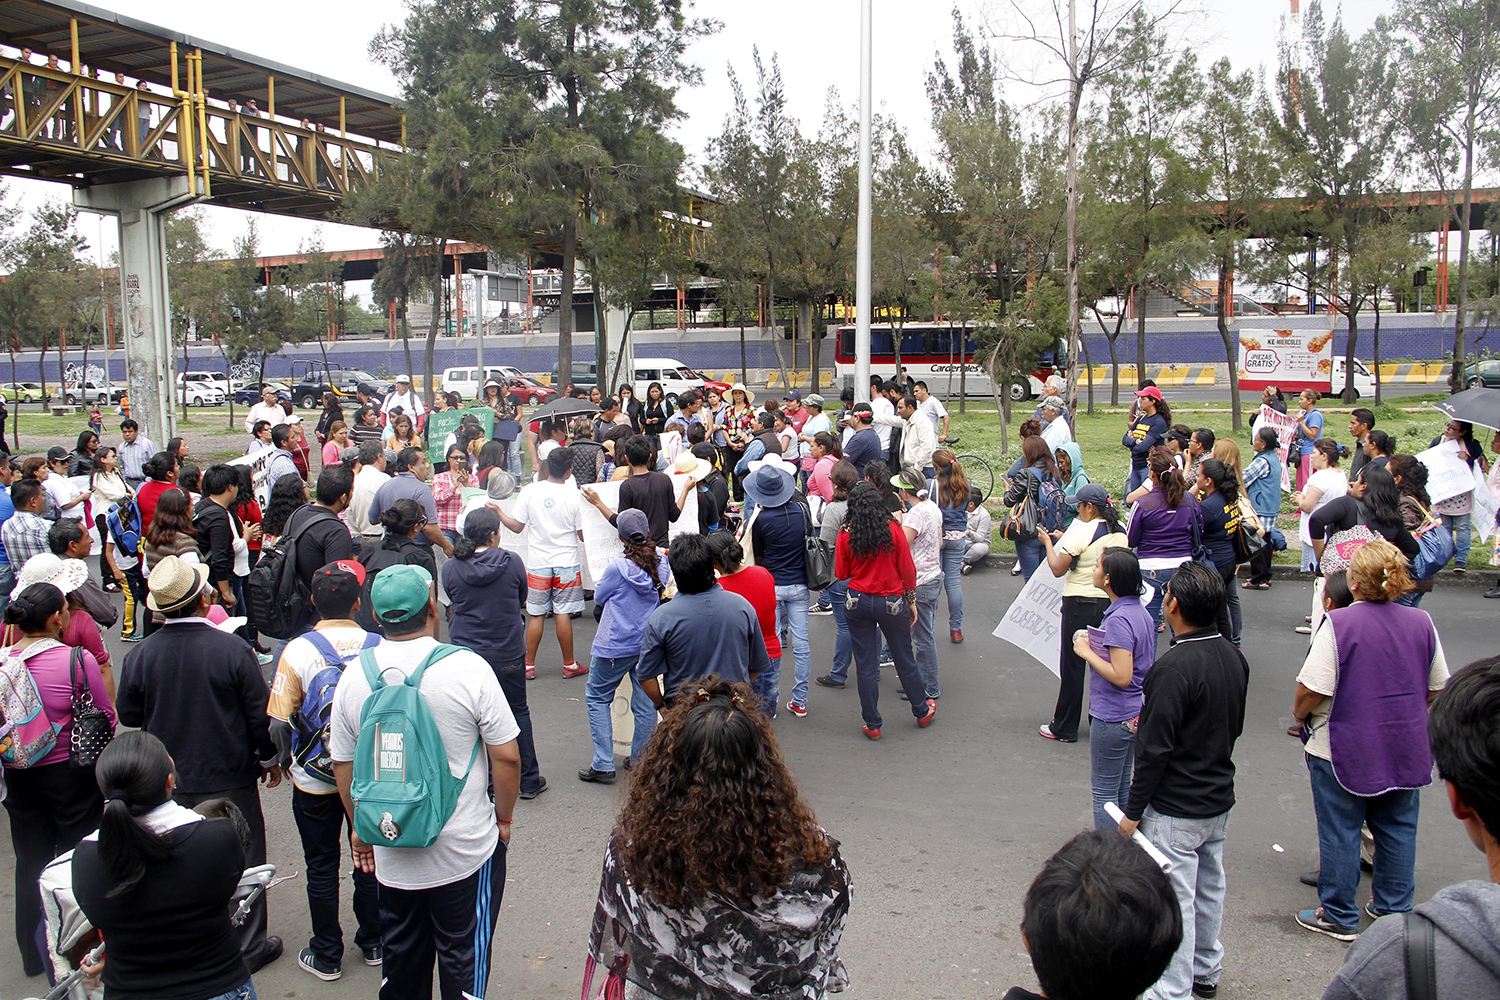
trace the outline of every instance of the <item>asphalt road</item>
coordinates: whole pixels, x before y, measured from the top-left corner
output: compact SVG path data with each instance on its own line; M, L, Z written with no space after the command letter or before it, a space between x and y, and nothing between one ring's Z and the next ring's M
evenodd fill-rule
M854 878L853 906L842 948L856 998L994 998L1014 983L1036 988L1018 931L1023 894L1045 857L1090 822L1088 745L1059 745L1037 738L1035 727L1049 718L1057 683L1045 668L989 634L1019 588L1019 579L991 568L966 578L966 642L957 646L939 640L944 694L935 725L917 730L888 670L881 683L885 738L874 744L860 736L857 694L813 686L805 720L782 713L775 726L805 795L841 846ZM1226 851L1229 888L1223 939L1227 952L1221 998L1318 998L1343 957L1346 946L1296 928L1290 914L1317 902L1314 891L1298 883L1297 874L1316 865L1317 848L1310 794L1297 743L1285 735L1293 684L1307 641L1291 631L1307 609L1311 584L1285 580L1266 593L1243 593L1251 684L1246 730L1237 747L1237 798ZM582 784L573 775L590 760L581 679L563 681L550 631L530 697L540 761L552 788L533 803L519 802L504 901L496 936L490 996L509 998L577 997L605 839L626 789ZM351 945L342 981L325 985L297 968L294 955L309 936L300 849L290 810L290 788L263 793L272 859L290 879L271 891L271 930L287 940L288 955L254 977L261 997L369 998L378 989L378 970L364 967ZM1448 813L1440 788L1423 794L1417 876L1418 899L1459 880L1485 877L1485 862ZM1495 609L1475 588L1441 588L1426 601L1454 668L1493 652ZM23 980L9 934L0 945L0 997L24 997L46 992L40 980ZM833 619L812 618L815 673L825 673L832 655ZM11 879L0 880L0 913L12 913ZM584 650L595 625L587 614L576 623ZM345 935L352 939L353 923L347 892L344 899ZM0 865L11 866L9 838L0 838ZM791 685L791 657L784 660L783 698Z

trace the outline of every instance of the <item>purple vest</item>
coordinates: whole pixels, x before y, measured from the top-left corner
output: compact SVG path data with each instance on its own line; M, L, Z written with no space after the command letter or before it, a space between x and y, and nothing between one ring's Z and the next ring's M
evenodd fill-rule
M1428 678L1438 642L1435 628L1426 612L1392 603L1357 602L1349 607L1328 612L1334 631L1338 660L1338 676L1328 723L1333 770L1340 784L1353 795L1372 797L1397 789L1411 789L1429 785L1434 764L1427 733Z

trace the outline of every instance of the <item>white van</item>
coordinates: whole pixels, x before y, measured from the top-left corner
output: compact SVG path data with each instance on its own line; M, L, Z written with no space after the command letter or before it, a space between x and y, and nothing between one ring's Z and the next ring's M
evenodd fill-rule
M659 382L667 399L674 402L678 396L690 390L702 391L705 383L701 376L678 360L669 358L638 358L634 361L634 376L633 385L636 398L645 402L647 389L652 382Z
M479 368L475 366L448 368L444 371L440 384L443 392L457 392L465 401L476 399L484 382L491 378L503 380L507 378L522 377L523 373L515 367L499 365L486 365L484 378L480 377Z

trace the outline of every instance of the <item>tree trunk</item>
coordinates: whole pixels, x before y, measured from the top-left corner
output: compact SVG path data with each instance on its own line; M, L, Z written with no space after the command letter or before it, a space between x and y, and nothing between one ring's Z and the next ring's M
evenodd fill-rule
M403 345L406 373L410 377L413 367L410 345L409 315L406 306L401 306L400 333Z
M1467 111L1466 132L1463 211L1460 220L1460 251L1457 305L1455 312L1455 329L1452 373L1450 377L1450 390L1454 393L1463 389L1463 374L1466 358L1466 341L1465 312L1467 297L1467 270L1473 188L1474 107L1472 100Z
M898 326L893 316L888 323L892 335L893 347L894 370L891 378L899 383L901 370L901 342L904 331L904 321Z
M1237 352L1236 341L1230 333L1227 311L1225 307L1228 280L1231 272L1231 262L1226 258L1221 258L1218 271L1218 295L1220 304L1217 320L1217 327L1225 348L1229 381L1232 416L1232 427L1238 433L1242 427L1242 413L1237 370Z
M1074 12L1070 4L1069 57L1070 94L1067 131L1066 200L1067 304L1068 312L1068 371L1066 387L1066 398L1070 411L1076 415L1077 409L1078 359L1081 336L1078 246L1077 239L1077 165L1078 121L1082 92L1082 81L1078 78L1077 43L1073 22Z
M1001 455L1008 453L1008 427L1010 416L1010 402L1008 378L1003 386L1000 373L999 351L998 347L991 352L988 364L992 388L1000 421L1001 431Z
M12 415L12 431L13 451L19 451L19 417L22 407L22 402L19 396L19 389L17 394L15 411ZM18 384L15 350L13 344L9 350L12 370L12 384Z
M1136 321L1136 346L1137 388L1143 387L1146 377L1146 304L1147 289L1146 284L1142 283L1136 287L1137 312Z
M183 341L183 368L184 374L188 369L189 363L187 337L185 331ZM182 395L183 420L188 420L187 395L185 390Z
M966 413L966 374L969 361L967 349L967 326L962 326L959 332L959 410L960 414Z
M570 213L563 226L561 251L562 266L559 313L558 349L558 389L572 381L574 314L574 296L577 246L577 218Z
M811 303L808 303L808 335L810 370L810 391L814 393L820 392L821 380L820 349L821 341L826 335L826 324L822 320L821 314L815 322L812 315Z
M440 236L435 244L437 249L433 283L433 307L424 349L424 378L426 382L425 400L429 410L432 406L434 389L433 373L435 353L435 342L438 334L440 317L439 306L442 300L444 255L446 247L446 236Z
M39 368L39 375L41 386L41 392L44 408L46 404L48 396L46 379L45 374L45 355L47 347L47 338L44 332L40 337Z
M219 344L229 390L226 394L226 401L228 405L228 427L232 429L235 423L234 411L233 367L228 356L227 349L224 345L222 340L215 338Z
M747 352L745 327L743 311L741 311L739 329L739 341L741 365L741 383L748 386Z
M1381 315L1379 301L1379 293L1377 289L1374 299L1375 318L1372 335L1373 339L1373 361L1374 393L1374 405L1379 406L1382 401L1382 383L1380 371L1380 337Z
M1354 403L1358 397L1354 381L1354 361L1358 330L1356 304L1352 295L1348 307L1348 335L1344 353L1345 361L1345 381L1340 396L1344 403Z

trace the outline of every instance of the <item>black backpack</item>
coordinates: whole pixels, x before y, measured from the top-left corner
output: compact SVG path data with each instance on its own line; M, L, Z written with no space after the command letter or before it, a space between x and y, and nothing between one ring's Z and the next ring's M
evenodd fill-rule
M311 516L294 532L282 536L275 545L263 551L261 559L251 571L246 584L246 598L259 632L279 639L289 640L304 633L315 620L309 586L296 573L296 544L311 526L329 520L337 520L336 516L325 510L319 515Z

